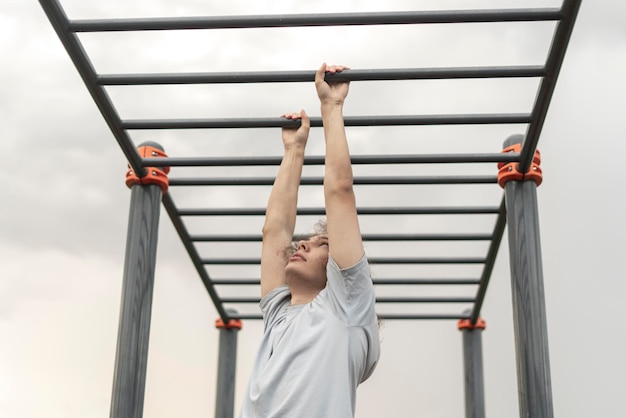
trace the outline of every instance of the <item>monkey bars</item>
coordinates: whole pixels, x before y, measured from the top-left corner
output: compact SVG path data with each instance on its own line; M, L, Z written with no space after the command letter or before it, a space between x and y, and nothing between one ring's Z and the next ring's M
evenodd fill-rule
M280 165L281 156L140 156L132 137L139 131L281 128L298 123L278 118L259 117L123 119L106 89L115 86L234 84L275 83L313 82L315 71L279 71L99 74L79 38L80 33L374 25L422 25L429 24L555 22L555 31L544 65L375 69L355 69L328 77L356 82L412 80L538 79L539 85L532 107L526 113L429 114L407 115L345 116L346 127L428 126L474 125L478 127L513 124L525 130L519 150L503 153L498 148L486 153L432 154L353 155L353 166L384 167L388 165L453 164L461 165L492 164L492 175L355 175L354 186L396 186L401 194L412 195L419 186L443 187L481 185L498 189L498 170L520 172L522 177L502 180L506 190L497 200L478 205L403 206L391 203L356 208L362 217L382 217L394 227L383 233L363 231L371 264L384 272L373 280L378 291L385 293L376 299L382 320L461 320L466 342L466 360L471 359L471 384L482 386L479 339L467 335L484 329L480 314L505 228L515 228L510 246L518 341L520 388L520 412L522 416L552 417L536 206L535 183L522 175L538 167L533 160L581 0L565 0L560 8L363 13L84 20L69 20L58 0L39 0L42 7L138 179L162 175L166 167L173 168L161 200L220 317L222 334L227 335L229 348L237 345L232 334L239 328L223 325L243 319L260 319L260 311L248 308L259 301L248 290L258 288L258 278L251 274L223 274L226 268L248 271L245 266L259 267L258 254L234 251L224 256L211 254L204 244L260 243L260 229L242 232L202 231L195 219L218 222L225 218L263 218L264 204L227 207L177 207L173 190L194 187L221 187L235 193L238 188L271 186L274 178L261 175L187 177L177 174L176 167L260 167ZM115 381L123 378L124 360L138 356L137 363L145 362L145 353L126 353L124 340L135 329L144 333L149 325L149 301L144 300L142 320L125 329L128 318L123 312L135 309L129 292L123 302ZM413 231L405 225L424 216L461 217L470 225L480 216L491 218L488 228L478 231ZM143 378L140 373L131 378L139 381L115 383L112 416L141 416ZM414 255L404 256L377 249L376 244L404 244L446 244L445 255L426 256L414 249ZM484 416L481 387L466 395L468 417ZM137 257L134 240L153 236L155 231L138 231L130 224L127 257ZM421 273L418 267L426 265L452 270L459 266L466 269L460 275ZM155 221L154 208L146 209L146 200L134 195L140 202L130 213ZM480 243L480 255L458 254L452 243ZM130 293L147 286L143 295L151 294L152 277L142 278L139 285L127 284ZM324 207L298 207L299 216L324 216ZM319 187L323 177L304 175L302 186ZM325 157L306 155L304 166L322 166ZM148 188L152 201L158 190L153 183L140 181L136 186ZM232 416L232 407L220 403L217 416ZM384 266L400 267L412 277L400 277L395 270L384 271ZM430 286L437 291L433 296L411 296L411 291L418 294ZM131 261L125 275L147 274L144 270L136 272ZM312 128L321 127L320 117L311 117ZM124 393L123 385L131 385L138 390ZM142 350L147 347L147 341L137 342ZM153 275L153 266L147 265L148 275ZM220 399L232 397L231 389ZM401 307L389 311L386 306Z

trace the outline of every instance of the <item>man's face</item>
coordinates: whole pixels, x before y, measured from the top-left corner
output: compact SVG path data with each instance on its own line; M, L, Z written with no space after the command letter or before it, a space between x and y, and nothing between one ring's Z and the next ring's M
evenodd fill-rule
M323 289L326 284L326 270L329 254L328 237L325 235L316 235L308 239L296 242L296 250L289 259L286 268L286 276L289 280L294 279L300 281L304 281L311 286L316 288Z

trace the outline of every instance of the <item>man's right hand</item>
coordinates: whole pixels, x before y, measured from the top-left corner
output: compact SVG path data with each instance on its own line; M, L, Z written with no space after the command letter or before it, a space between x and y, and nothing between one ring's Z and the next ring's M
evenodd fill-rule
M325 77L326 73L333 74L339 73L350 68L342 65L328 65L324 63L317 71L315 77L315 84L318 96L322 106L331 105L343 105L345 99L348 93L350 81L325 82Z

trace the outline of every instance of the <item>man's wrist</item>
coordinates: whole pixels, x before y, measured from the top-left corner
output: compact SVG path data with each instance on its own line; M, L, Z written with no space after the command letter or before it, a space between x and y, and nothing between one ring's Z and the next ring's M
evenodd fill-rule
M295 156L304 156L305 150L305 144L295 143L291 144L286 144L284 145L285 155L289 154Z
M337 113L335 112L341 113L343 109L343 101L337 102L339 101L332 101L330 102L325 102L321 103L321 110L322 114L333 113Z

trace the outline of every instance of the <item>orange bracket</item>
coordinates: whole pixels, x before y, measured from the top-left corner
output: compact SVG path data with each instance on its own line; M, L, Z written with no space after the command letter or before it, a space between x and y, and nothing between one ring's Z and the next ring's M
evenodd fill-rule
M230 319L226 325L223 320L219 317L215 322L215 324L216 328L221 329L238 329L238 330L242 329L242 321L238 319Z
M484 330L486 328L486 324L484 320L482 318L478 318L476 324L472 324L470 320L471 319L463 319L459 320L458 324L458 328L459 330L470 329L468 330L480 329Z
M498 183L503 189L507 182L512 180L517 181L533 180L539 186L542 182L542 171L540 167L541 159L539 149L535 153L531 166L528 172L524 173L519 172L517 168L519 163L515 162L504 163L502 162L498 163ZM502 150L503 153L514 152L521 152L521 144L515 144Z
M167 174L171 171L169 167L146 167L146 175L140 178L134 172L130 166L126 174L126 185L130 188L136 184L140 184L144 185L151 184L155 184L160 186L164 194L168 191L169 181ZM163 151L157 148L147 145L138 147L138 153L142 158L167 157L167 154Z

